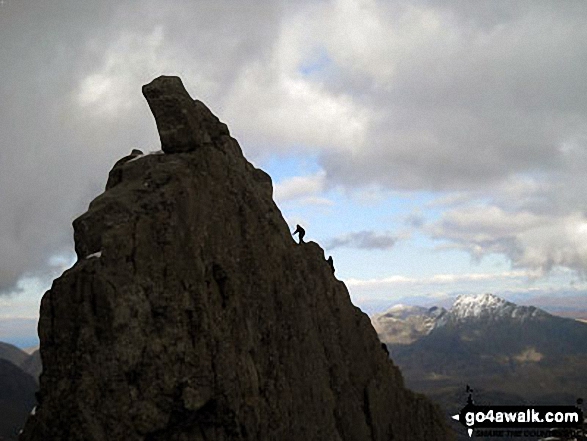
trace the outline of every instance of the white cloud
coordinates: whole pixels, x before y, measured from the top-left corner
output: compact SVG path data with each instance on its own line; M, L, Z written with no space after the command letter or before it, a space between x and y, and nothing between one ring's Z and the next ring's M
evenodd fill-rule
M182 1L163 3L152 0L91 2L81 10L73 0L34 4L19 1L8 6L17 26L0 26L5 59L0 65L0 127L0 176L1 234L0 290L10 289L23 274L46 267L49 257L71 247L70 222L102 188L109 166L132 148L156 149L156 130L139 87L161 73L181 75L190 93L206 102L226 122L249 156L310 151L317 156L323 173L277 184L276 197L306 204L328 204L321 190L339 185L357 194L368 188L434 192L446 198L427 210L460 207L442 217L429 233L479 257L493 252L506 254L515 265L545 271L558 265L580 270L587 268L584 229L587 204L583 190L587 185L587 85L583 76L587 66L587 7L584 2L499 1L483 2L404 0L393 2L370 0L337 0L286 5L279 2ZM492 205L467 208L473 199Z
M516 270L514 271L505 271L497 273L475 273L453 274L438 274L428 277L409 277L401 275L395 275L381 278L365 279L358 279L354 278L346 279L345 282L351 289L358 288L373 290L395 290L398 286L407 285L429 286L450 285L461 283L478 282L482 281L486 282L517 279L522 280L528 280L535 277L537 273L535 271L523 270Z
M302 176L297 176L286 179L276 184L274 188L274 197L279 203L311 197L315 197L323 192L325 188L325 173L321 171L312 175Z
M565 267L584 273L587 268L587 218L581 213L572 213L568 215L539 215L528 212L508 212L496 206L477 206L457 209L445 213L439 221L426 228L433 238L446 240L449 246L467 251L476 258L480 258L491 253L498 253L506 255L515 267L527 268L537 271L542 275L557 266Z
M353 155L325 154L322 163L330 178L343 185L352 186L376 183L396 189L465 191L484 189L517 175L536 172L552 173L563 166L563 154L559 148L571 139L584 139L587 109L584 98L586 89L580 73L583 69L587 45L576 43L585 40L587 31L579 25L587 14L587 8L566 3L563 7L525 2L514 8L502 2L491 8L475 3L482 10L476 13L462 2L438 3L411 1L389 3L372 1L346 0L330 4L331 19L326 24L329 31L321 34L326 48L339 70L338 82L333 87L352 89L358 102L372 111L365 143L353 151Z
M369 118L369 112L358 104L347 94L330 92L322 85L311 81L295 71L280 71L278 62L275 67L259 62L246 69L234 84L225 106L224 115L238 133L251 144L271 145L273 149L288 150L327 148L352 150L358 145L362 145L366 136L366 128Z
M87 49L91 52L95 52L102 57L102 64L98 69L82 78L75 93L75 97L80 107L90 109L100 116L117 117L124 110L129 111L133 104L140 103L141 97L137 92L138 86L161 74L161 67L171 68L173 63L166 59L162 50L164 39L163 27L159 25L146 33L135 31L123 30L118 36L102 54L103 48L95 47L97 43L90 42Z
M448 207L452 206L456 206L469 203L475 197L468 192L459 191L457 192L451 192L447 194L443 194L432 201L426 204L426 208Z
M402 237L391 232L383 232L367 231L362 231L347 233L329 240L325 245L325 249L330 250L340 247L346 247L371 250L387 250L393 248L398 240Z
M400 275L394 275L383 278L367 279L362 279L350 278L345 280L345 282L351 289L355 287L382 288L390 287L391 286L401 284L413 284L418 283L418 279L404 276Z

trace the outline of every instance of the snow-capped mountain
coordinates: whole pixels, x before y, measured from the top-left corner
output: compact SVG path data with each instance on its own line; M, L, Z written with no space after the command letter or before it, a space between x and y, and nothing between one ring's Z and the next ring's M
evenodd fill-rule
M449 310L441 307L424 307L398 304L393 306L383 313L374 315L370 319L382 342L390 345L401 344L410 344L427 335L433 330L449 324L453 326L464 326L468 324L474 326L483 322L491 323L512 321L516 323L523 323L529 320L545 319L553 316L542 310L533 306L520 306L505 300L493 294L488 293L480 295L462 295L457 298Z
M532 306L519 306L513 303L507 301L493 294L487 293L482 295L460 295L455 301L449 312L450 319L458 321L460 320L489 318L492 319L516 319L523 320L534 317L550 315L544 311Z
M401 368L408 386L418 391L438 396L441 402L447 396L459 397L460 391L466 385L483 390L499 401L492 404L509 404L522 401L540 401L546 404L563 404L580 396L587 396L587 372L584 368L587 364L587 323L552 315L534 306L519 306L492 294L459 296L450 309L396 306L381 314L372 317L372 321L382 341L387 344L392 360Z

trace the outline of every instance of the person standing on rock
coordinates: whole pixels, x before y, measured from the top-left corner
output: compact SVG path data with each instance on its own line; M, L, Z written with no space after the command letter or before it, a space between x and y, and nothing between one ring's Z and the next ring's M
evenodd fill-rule
M298 234L299 236L299 243L301 244L303 243L303 239L305 235L305 231L300 225L296 225L296 229L292 235Z
M327 260L327 261L331 268L333 275L335 272L335 270L333 262L333 257L331 256L329 256Z

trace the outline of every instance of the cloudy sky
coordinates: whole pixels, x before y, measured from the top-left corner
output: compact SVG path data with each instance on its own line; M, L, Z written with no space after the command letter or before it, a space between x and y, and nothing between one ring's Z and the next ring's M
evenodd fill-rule
M112 164L132 149L157 150L159 146L154 121L141 94L141 85L164 73L180 75L192 96L201 99L228 125L250 161L272 174L275 186L274 195L289 225L304 224L308 239L318 241L334 259L337 276L346 282L356 303L369 313L397 302L446 303L457 294L493 292L522 303L567 304L587 310L587 194L587 4L583 1L366 0L298 1L177 0L173 1L127 0L84 2L77 0L3 0L0 9L0 339L23 345L33 342L39 299L54 277L74 262L71 222L102 189Z

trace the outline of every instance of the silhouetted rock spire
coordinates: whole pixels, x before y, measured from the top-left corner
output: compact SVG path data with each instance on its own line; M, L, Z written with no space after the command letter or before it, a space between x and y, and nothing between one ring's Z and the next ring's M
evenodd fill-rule
M222 123L202 103L192 101L177 77L160 77L143 89L158 124L164 154L135 155L114 165L105 192L92 201L87 212L73 222L78 262L55 281L42 300L39 327L43 365L37 411L28 421L20 441L157 441L302 440L329 441L446 440L450 438L442 414L428 400L405 389L400 372L387 357L367 316L352 305L345 285L335 279L325 260L323 249L311 241L300 247L293 243L288 227L273 200L270 176L248 163Z
M202 146L210 144L224 135L230 135L227 126L219 121L201 101L192 100L179 77L162 75L143 87L143 93L155 118L161 141L161 149L166 153L179 153L192 151Z

